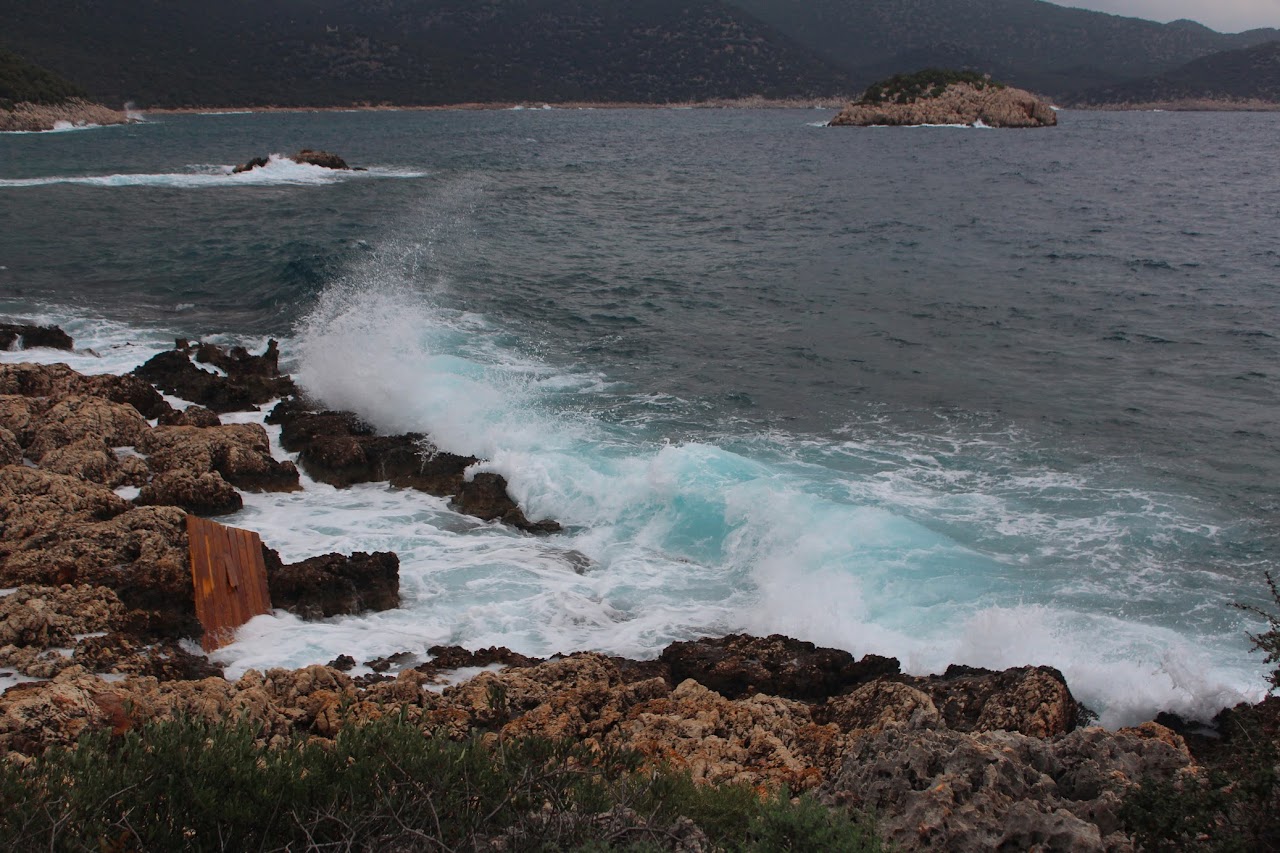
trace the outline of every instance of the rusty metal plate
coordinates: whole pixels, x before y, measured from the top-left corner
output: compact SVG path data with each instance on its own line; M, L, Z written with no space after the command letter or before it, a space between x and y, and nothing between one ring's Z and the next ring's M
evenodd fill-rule
M187 515L187 525L195 599L196 613L205 630L202 640L202 647L209 652L228 644L234 639L235 630L254 616L270 612L271 607L261 540L256 532L230 527L192 515Z

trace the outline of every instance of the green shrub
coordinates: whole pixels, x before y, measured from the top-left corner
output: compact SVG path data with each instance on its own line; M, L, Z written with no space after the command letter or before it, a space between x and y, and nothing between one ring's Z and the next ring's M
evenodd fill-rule
M860 103L875 104L890 102L909 104L923 97L937 97L943 94L948 86L953 84L966 83L982 90L988 86L1004 88L1003 84L993 82L988 75L971 71L930 68L911 74L899 74L873 84L864 91Z
M1265 572L1264 576L1274 603L1278 609L1277 612L1268 612L1255 606L1238 604L1237 607L1260 617L1268 622L1268 629L1257 635L1251 634L1249 636L1255 650L1264 652L1264 664L1280 664L1280 611L1280 589L1270 572ZM1273 691L1280 688L1280 665L1270 672L1269 680Z
M262 744L257 727L247 722L214 725L190 720L153 723L119 737L95 732L72 748L52 750L23 768L0 760L0 849L69 851L474 849L502 841L512 851L644 851L671 849L672 828L690 819L720 851L804 850L871 851L880 847L867 823L844 811L827 809L807 797L794 802L783 792L763 800L750 786L697 786L687 774L642 769L640 755L626 750L592 751L576 743L532 738L489 743L478 737L462 741L426 736L402 719L344 728L333 743L299 737L270 749Z

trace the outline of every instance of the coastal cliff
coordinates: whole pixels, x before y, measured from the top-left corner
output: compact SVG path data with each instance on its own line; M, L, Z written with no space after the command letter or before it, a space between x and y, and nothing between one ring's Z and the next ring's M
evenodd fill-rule
M913 75L899 75L869 87L858 101L849 104L830 122L830 126L982 125L1001 128L1024 128L1053 126L1057 124L1056 112L1048 105L1024 90L1003 86L977 74L929 69Z

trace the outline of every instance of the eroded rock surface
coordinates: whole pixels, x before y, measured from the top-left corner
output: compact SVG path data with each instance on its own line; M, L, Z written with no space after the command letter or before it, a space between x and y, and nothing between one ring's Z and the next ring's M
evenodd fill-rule
M1057 114L1050 106L1025 90L991 85L979 87L966 83L953 83L939 95L921 97L909 103L887 101L879 103L858 102L849 104L830 122L830 126L937 125L972 125L980 122L990 127L1007 128L1030 128L1057 125Z
M276 552L266 549L268 580L273 606L288 610L306 619L316 619L346 614L355 614L371 610L387 610L399 607L399 559L395 553L386 552L322 555L291 564L282 564Z

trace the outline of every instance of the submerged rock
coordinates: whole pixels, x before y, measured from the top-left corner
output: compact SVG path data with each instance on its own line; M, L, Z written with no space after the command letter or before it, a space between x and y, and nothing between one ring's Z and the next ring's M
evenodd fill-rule
M0 349L7 350L39 348L49 348L69 351L73 349L73 339L58 326L44 326L17 324L0 324Z
M563 529L560 524L552 520L531 522L508 493L506 479L494 473L477 473L472 480L463 482L458 489L451 504L458 510L486 521L498 521L526 532L546 534L559 532Z
M286 158L297 163L316 166L334 170L351 170L350 166L338 155L324 151L305 148ZM255 157L233 168L231 173L236 174L267 166L271 160L267 157Z

